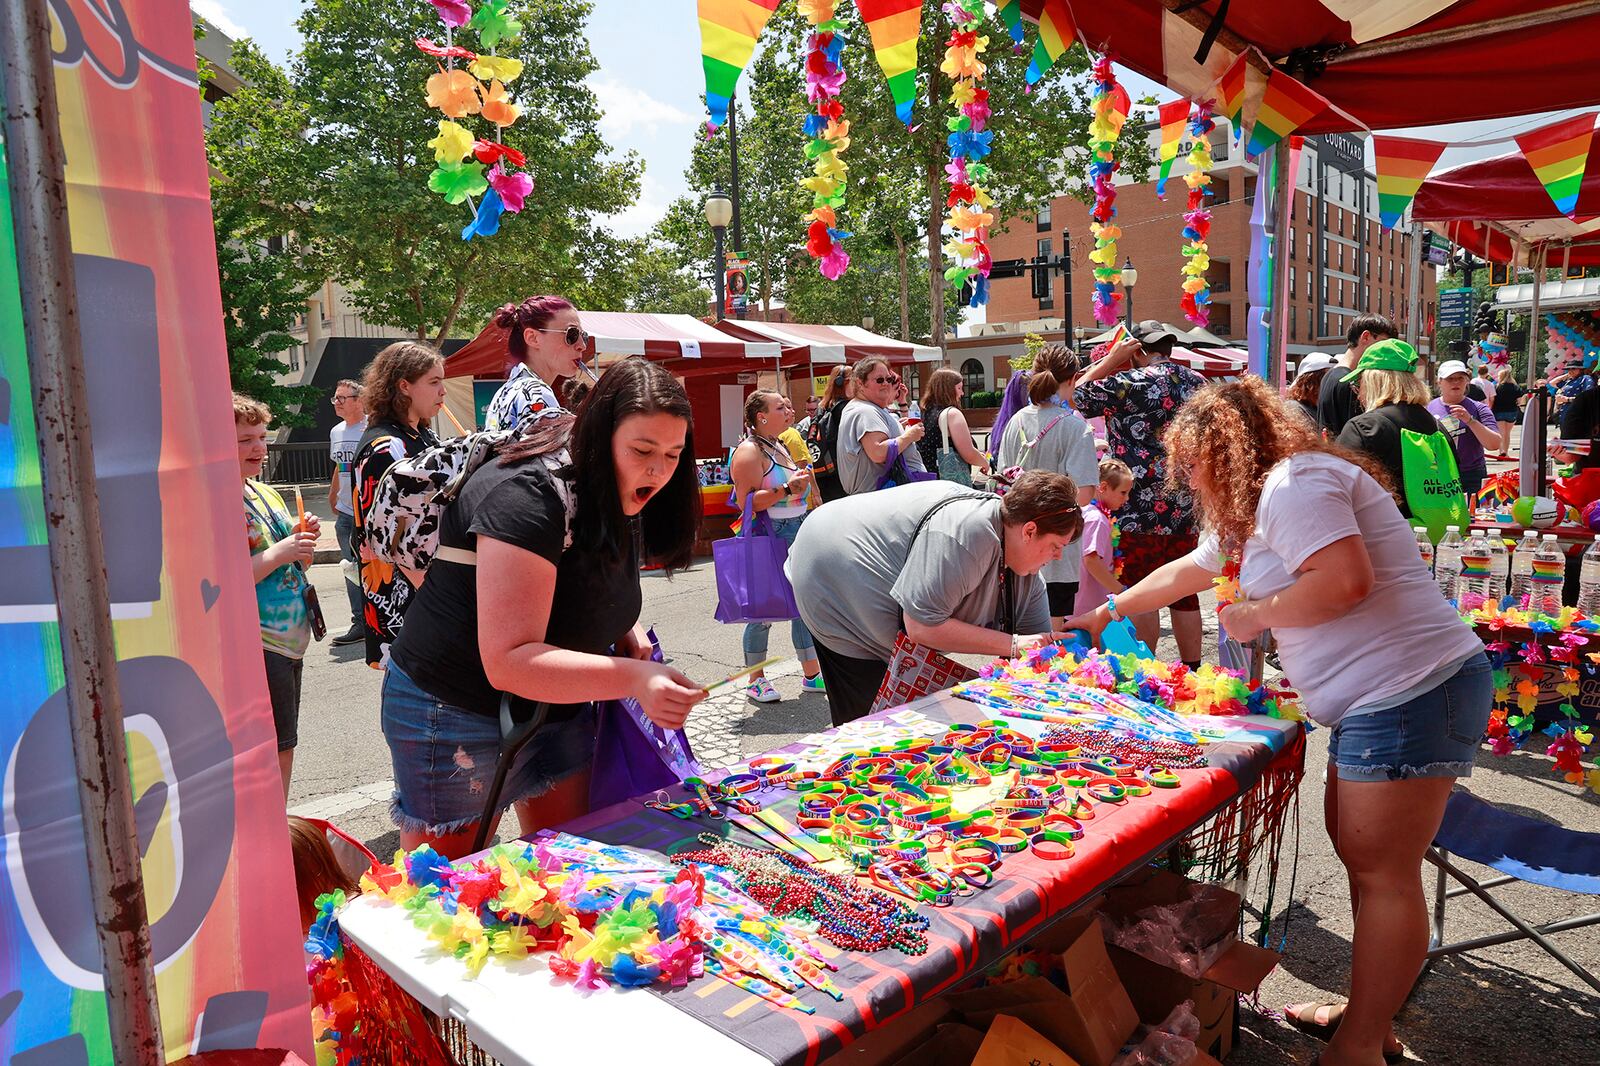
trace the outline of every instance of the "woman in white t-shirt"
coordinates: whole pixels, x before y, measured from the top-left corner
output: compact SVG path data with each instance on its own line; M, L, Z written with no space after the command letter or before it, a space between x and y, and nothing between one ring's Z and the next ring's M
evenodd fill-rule
M1398 1051L1391 1024L1420 970L1428 944L1427 913L1419 871L1455 780L1469 775L1490 708L1493 676L1481 644L1439 593L1418 552L1414 532L1400 514L1375 460L1323 441L1257 377L1208 388L1189 399L1164 436L1172 480L1195 492L1207 534L1193 554L1165 565L1102 607L1068 623L1099 633L1112 618L1148 611L1205 589L1237 559L1240 597L1220 610L1220 621L1235 638L1248 642L1271 628L1287 680L1300 691L1310 717L1331 729L1325 822L1358 900L1350 1001L1299 1021L1334 1033L1320 1059L1324 1066L1367 1065Z

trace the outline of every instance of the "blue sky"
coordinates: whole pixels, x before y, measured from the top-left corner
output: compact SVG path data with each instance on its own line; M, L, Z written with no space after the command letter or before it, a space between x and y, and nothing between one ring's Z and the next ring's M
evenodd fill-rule
M699 96L703 88L694 0L593 0L594 11L590 23L590 42L601 69L591 82L606 113L601 132L619 152L635 150L646 163L641 201L611 223L617 231L631 236L648 230L680 190L694 135L704 118ZM305 0L191 0L191 7L228 34L252 36L274 60L283 61L300 43L294 26ZM1578 112L1572 111L1521 118L1450 125L1412 132L1446 141L1508 136ZM1437 167L1441 168L1516 150L1510 141L1490 146L1447 150ZM1173 95L1139 76L1122 71L1127 88L1136 99L1149 93L1168 100Z

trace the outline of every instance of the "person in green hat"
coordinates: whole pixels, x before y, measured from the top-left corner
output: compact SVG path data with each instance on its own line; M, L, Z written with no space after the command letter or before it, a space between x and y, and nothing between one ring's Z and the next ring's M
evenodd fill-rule
M1403 429L1430 436L1439 430L1437 422L1426 406L1432 397L1430 388L1415 372L1418 355L1412 346L1399 339L1385 339L1369 345L1347 378L1357 390L1365 411L1347 422L1336 438L1339 445L1374 456L1389 471L1394 486L1405 485L1401 446ZM1403 498L1397 498L1402 514L1410 518L1410 511Z

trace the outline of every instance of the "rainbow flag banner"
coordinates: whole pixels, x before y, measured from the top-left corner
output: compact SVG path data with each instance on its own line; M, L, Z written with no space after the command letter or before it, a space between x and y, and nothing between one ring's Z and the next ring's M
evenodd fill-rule
M1160 130L1159 161L1159 174L1156 187L1157 198L1164 198L1166 185L1176 158L1191 105L1187 100L1181 99L1159 105L1158 112Z
M1246 92L1248 63L1247 52L1241 52L1222 77L1218 83L1219 100L1217 112L1227 118L1232 126L1235 142L1242 137L1243 114Z
M1274 69L1269 77L1261 103L1252 127L1247 149L1247 155L1259 156L1283 138L1292 133L1311 118L1326 108L1327 102L1321 96L1280 70Z
M706 83L706 101L709 114L708 128L714 131L727 121L728 111L738 78L752 55L756 41L782 0L696 0L702 40L702 57Z
M1077 39L1076 27L1065 0L1043 0L1036 15L1039 31L1026 79L1028 86L1036 85ZM1028 18L1030 4L1023 9L1023 16Z
M904 123L910 126L916 90L917 53L922 11L922 0L857 0L858 10L870 33L876 57L890 89L897 117Z
M1380 220L1383 229L1391 229L1397 224L1446 146L1443 142L1375 134L1372 139L1375 153Z
M1575 210L1593 136L1595 115L1591 113L1577 116L1519 135L1514 139L1559 211L1570 216Z
M1016 47L1019 55L1024 39L1024 32L1022 9L1022 0L1000 0L997 6L997 15L1006 28Z
M103 521L106 568L162 1035L168 1057L181 1058L194 1049L287 1048L312 1061L307 986L273 720L263 671L259 616L248 552L233 422L192 22L188 6L165 0L122 0L109 22L94 5L56 4L55 74L88 395L87 424ZM8 186L0 172L0 371L10 400L0 431L0 652L7 678L0 700L0 763L7 775L0 801L0 1063L111 1064L103 957L92 920L88 857L71 746L30 379L23 328Z

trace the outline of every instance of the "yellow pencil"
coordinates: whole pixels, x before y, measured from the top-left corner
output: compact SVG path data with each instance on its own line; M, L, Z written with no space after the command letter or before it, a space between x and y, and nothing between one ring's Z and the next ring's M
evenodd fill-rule
M728 686L734 682L750 675L764 670L768 667L783 661L785 656L773 657L734 673L719 681L702 688L709 695L721 688Z

